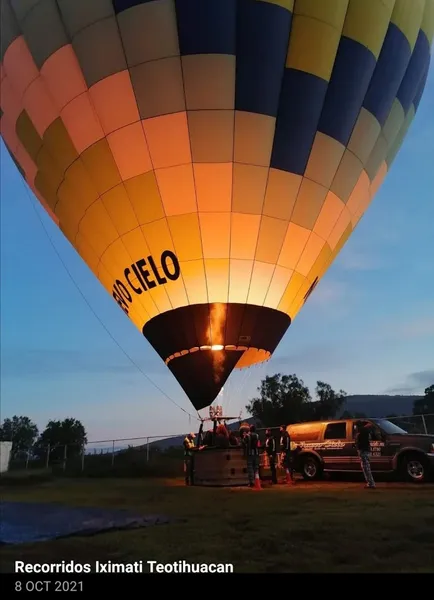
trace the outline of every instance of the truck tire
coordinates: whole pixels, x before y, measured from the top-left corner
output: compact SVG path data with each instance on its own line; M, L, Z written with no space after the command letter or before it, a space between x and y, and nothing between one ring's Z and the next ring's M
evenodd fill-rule
M429 473L429 469L427 461L422 453L407 453L400 459L398 468L400 476L406 481L416 483L425 483L428 479Z
M311 455L309 455L301 458L301 472L304 479L308 481L319 480L322 476L322 467L320 463L317 458Z

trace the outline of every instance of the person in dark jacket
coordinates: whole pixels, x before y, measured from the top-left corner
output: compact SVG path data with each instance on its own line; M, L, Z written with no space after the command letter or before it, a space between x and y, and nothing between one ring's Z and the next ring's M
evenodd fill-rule
M223 424L219 424L216 429L215 442L216 447L222 448L226 448L229 447L229 433L225 425Z
M287 483L295 484L294 475L293 464L291 450L291 439L289 434L285 425L281 425L280 428L281 437L280 440L280 448L282 455L282 464L285 469L286 475L286 479Z
M235 447L241 446L240 445L240 443L237 437L233 431L230 431L229 434L229 445Z
M245 444L247 459L247 464L249 484L252 488L255 482L255 478L259 478L259 464L260 442L258 434L256 433L256 429L254 425L250 425L250 430L245 439Z
M275 438L272 434L271 430L267 428L266 432L265 451L267 453L269 461L272 479L272 484L277 484L276 463L276 455L277 451Z
M356 421L356 429L355 444L360 460L362 469L366 482L366 488L371 489L375 489L375 482L372 475L370 464L370 456L371 452L370 441L371 427L370 423L365 423L362 421Z

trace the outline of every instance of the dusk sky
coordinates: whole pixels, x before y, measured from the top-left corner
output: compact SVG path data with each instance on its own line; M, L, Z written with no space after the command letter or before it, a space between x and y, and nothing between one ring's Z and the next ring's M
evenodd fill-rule
M30 416L42 430L49 419L72 416L83 421L91 440L174 434L197 429L194 408L157 354L111 298L23 183L21 177L1 141L1 419L15 414ZM221 403L237 416L254 394L264 374L296 373L313 391L318 378L351 394L402 393L420 394L434 380L434 73L431 68L422 102L403 146L380 190L355 232L291 326L270 362L231 377L223 392ZM105 331L76 289L51 245L37 214L42 220L56 248L84 295L109 331L149 378L194 418L189 416L160 393L128 359Z

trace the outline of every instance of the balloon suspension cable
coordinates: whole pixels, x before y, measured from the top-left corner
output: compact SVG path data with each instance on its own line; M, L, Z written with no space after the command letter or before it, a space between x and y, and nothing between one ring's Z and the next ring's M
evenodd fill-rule
M121 351L145 378L168 400L183 412L191 419L192 415L174 400L152 380L134 360L121 345L113 335L95 311L78 285L55 245L37 209L24 179L20 179L23 185L31 205L50 243L67 274L87 305L100 324L112 340L118 347ZM200 420L197 416L193 418Z

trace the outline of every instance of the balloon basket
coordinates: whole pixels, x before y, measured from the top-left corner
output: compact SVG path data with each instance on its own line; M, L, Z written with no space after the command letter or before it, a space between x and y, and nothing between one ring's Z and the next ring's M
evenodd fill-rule
M207 448L194 453L194 486L227 487L233 487L248 486L248 476L246 459L242 448L235 447L231 448Z
M210 407L210 417L201 419L201 424L197 438L197 445L192 457L193 465L193 486L222 487L234 487L249 486L247 460L243 448L238 440L235 445L219 446L219 427L224 426L230 420L240 422L240 429L249 427L248 423L241 422L241 418L223 416L221 407ZM271 471L268 456L262 451L260 455L259 474L260 479L254 482L254 489L261 489L262 485L271 484ZM206 421L213 424L213 428L204 434L203 428ZM229 444L232 444L229 437Z
M243 449L239 447L231 447L229 448L208 448L194 452L193 460L194 475L193 486L221 487L241 487L249 485L247 463ZM256 483L255 488L269 487L272 485L271 480L271 472L267 455L261 452L260 459L260 470L259 468L260 481ZM281 474L280 464L277 469L278 474Z

